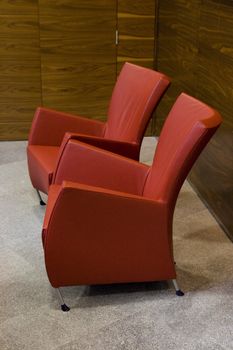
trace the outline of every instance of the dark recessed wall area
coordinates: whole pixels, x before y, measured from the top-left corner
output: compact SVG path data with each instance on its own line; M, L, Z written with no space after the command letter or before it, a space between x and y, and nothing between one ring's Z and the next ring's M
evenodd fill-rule
M232 184L233 180L233 0L160 0L158 16L157 61L157 69L169 75L173 82L159 108L156 121L156 133L158 134L165 117L178 94L183 91L193 95L217 109L222 115L224 122L196 163L189 177L190 182L226 231L233 240L233 188Z

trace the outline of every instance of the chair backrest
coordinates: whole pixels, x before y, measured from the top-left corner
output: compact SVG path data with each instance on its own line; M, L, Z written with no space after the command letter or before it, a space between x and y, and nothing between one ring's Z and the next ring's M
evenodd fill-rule
M178 98L172 108L164 124L158 143L151 168L144 189L144 196L149 198L169 202L172 208L175 204L179 191L187 175L198 156L210 139L222 121L222 119L218 112L200 101L186 94L182 93Z
M120 73L113 91L108 111L108 117L104 137L107 138L123 141L141 143L145 131L151 117L154 109L170 83L169 79L163 74L147 68L142 67L129 63L125 63Z

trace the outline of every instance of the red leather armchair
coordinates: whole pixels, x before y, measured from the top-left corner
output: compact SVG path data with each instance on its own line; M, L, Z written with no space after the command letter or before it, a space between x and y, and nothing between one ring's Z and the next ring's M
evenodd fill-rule
M176 273L174 264L172 240L172 228L173 214L177 197L183 182L196 159L213 134L221 123L221 118L218 112L201 102L185 94L181 94L175 103L166 120L159 139L152 166L147 166L126 158L75 140L69 140L49 191L48 200L42 233L46 268L51 285L57 289L62 286L164 280L173 279L178 296L183 294L179 289L176 282ZM66 165L75 157L76 161L72 169ZM63 311L68 310L60 294Z
M32 184L35 189L42 192L47 193L60 157L65 150L67 143L70 139L75 139L125 156L134 159L138 160L140 148L143 136L154 109L170 83L168 78L164 75L155 71L128 63L125 63L121 71L115 86L110 103L106 123L95 120L72 115L43 108L37 108L30 132L27 150L29 172ZM75 157L71 162L76 162Z

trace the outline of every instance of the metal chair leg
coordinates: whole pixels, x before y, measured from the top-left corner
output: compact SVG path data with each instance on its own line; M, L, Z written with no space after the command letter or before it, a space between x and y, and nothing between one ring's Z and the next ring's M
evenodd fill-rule
M176 291L176 295L179 296L184 296L184 294L180 289L176 280L177 279L173 279L172 281L175 289Z
M43 206L47 204L43 201L41 196L39 190L36 189L36 191L40 201L40 205Z
M56 290L58 294L59 299L61 304L61 310L65 312L68 312L70 309L65 303L62 295L60 290L58 289L60 288L56 288Z

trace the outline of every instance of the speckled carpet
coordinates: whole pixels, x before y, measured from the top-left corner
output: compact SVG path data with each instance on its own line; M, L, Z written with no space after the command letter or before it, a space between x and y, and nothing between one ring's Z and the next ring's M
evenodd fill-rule
M63 288L63 294L67 303L72 309L67 314L60 311L57 296L48 281L44 265L41 241L41 227L45 208L39 206L37 196L30 183L27 172L25 149L26 142L0 142L0 213L1 217L0 236L0 350L158 350L229 350L233 349L233 246L187 182L183 187L178 200L174 223L174 248L179 283L186 295L181 298L177 297L172 286L166 282L102 286L87 286ZM141 159L145 162L150 162L156 141L152 138L145 138Z

